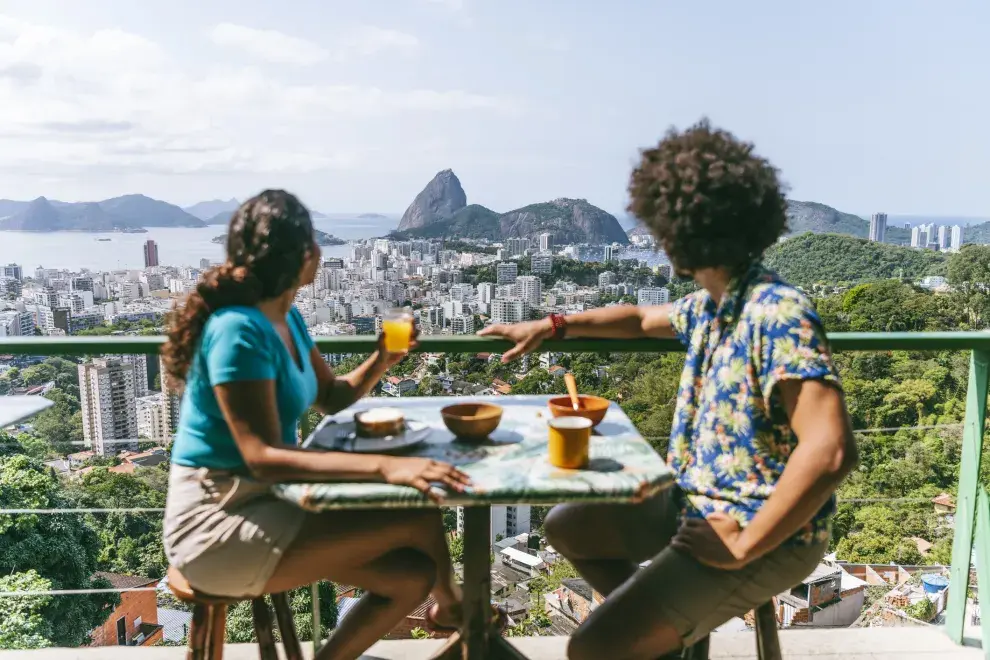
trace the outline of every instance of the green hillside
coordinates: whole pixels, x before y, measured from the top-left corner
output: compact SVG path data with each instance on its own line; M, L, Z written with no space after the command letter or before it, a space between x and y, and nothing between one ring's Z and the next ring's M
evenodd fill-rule
M807 287L820 282L830 283L871 281L898 277L917 278L926 275L945 275L947 259L943 253L869 242L864 239L836 234L820 234L806 233L792 237L771 247L765 257L765 263L792 284Z

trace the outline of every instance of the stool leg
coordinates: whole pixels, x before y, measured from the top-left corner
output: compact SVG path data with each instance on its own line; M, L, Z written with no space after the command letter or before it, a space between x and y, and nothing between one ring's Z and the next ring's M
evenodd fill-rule
M710 636L706 636L688 648L684 649L682 656L684 660L709 660Z
M759 660L782 660L777 629L777 624L773 601L768 601L754 611L757 642L757 652Z
M295 628L292 613L288 602L287 595L283 593L270 594L275 613L276 619L281 636L286 660L303 660L302 652ZM319 636L319 631L314 631L314 636Z
M210 618L208 652L209 660L222 660L225 640L225 629L227 609L227 604L218 604L211 606Z
M202 604L194 604L191 621L188 634L188 641L187 660L205 660L206 656L206 647L210 621L209 614L209 606Z
M272 626L272 622L268 606L262 595L260 598L253 599L251 603L255 633L258 641L260 656L261 660L278 660L277 650L274 642Z

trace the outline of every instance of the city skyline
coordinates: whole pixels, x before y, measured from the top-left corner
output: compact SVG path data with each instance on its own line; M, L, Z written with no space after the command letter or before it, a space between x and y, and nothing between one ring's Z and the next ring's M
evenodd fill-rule
M726 4L714 13L683 5L573 3L564 15L553 6L513 3L394 1L363 5L335 3L330 13L313 0L273 8L257 0L200 4L149 2L131 6L100 0L78 6L46 0L10 0L0 16L0 91L15 101L0 109L7 130L0 138L0 165L8 176L0 197L28 199L41 195L72 201L140 192L184 206L207 199L245 196L265 187L286 186L320 210L400 212L427 176L452 166L469 179L472 199L491 208L516 208L535 199L582 197L612 213L624 208L627 178L638 148L654 143L670 125L685 126L704 116L749 140L780 169L794 199L819 201L859 214L884 206L892 219L900 215L990 217L978 176L990 159L990 129L981 118L988 90L976 84L990 49L979 32L990 11L983 2L834 4L819 7L774 1L763 3L758 22L752 7ZM886 32L898 35L881 49L837 47L837 43L870 43ZM809 92L789 95L787 104L774 101L791 88ZM828 104L815 89L828 89Z

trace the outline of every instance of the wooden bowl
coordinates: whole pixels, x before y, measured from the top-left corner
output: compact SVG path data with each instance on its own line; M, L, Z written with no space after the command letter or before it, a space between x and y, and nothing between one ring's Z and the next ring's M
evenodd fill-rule
M487 403L463 403L444 407L441 411L442 418L447 428L460 439L470 441L481 441L487 438L498 426L501 420L503 409L498 405Z
M405 419L403 413L398 408L374 408L359 412L354 415L356 433L359 437L370 438L380 438L402 434L405 428Z
M581 394L579 398L580 410L574 410L570 397L566 396L556 397L549 400L548 405L553 417L579 416L592 420L593 426L597 426L604 418L610 405L610 401L601 397Z

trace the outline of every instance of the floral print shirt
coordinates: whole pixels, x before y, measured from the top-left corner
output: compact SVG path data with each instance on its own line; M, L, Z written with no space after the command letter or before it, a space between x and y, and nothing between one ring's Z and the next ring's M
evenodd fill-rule
M702 289L672 303L671 322L678 337L687 346L687 356L680 383L667 462L676 472L683 500L682 515L702 518L714 512L725 512L745 527L772 493L798 440L774 388L782 380L821 380L839 384L821 322L810 300L758 263L729 285L719 304ZM834 497L787 543L803 545L829 540Z

